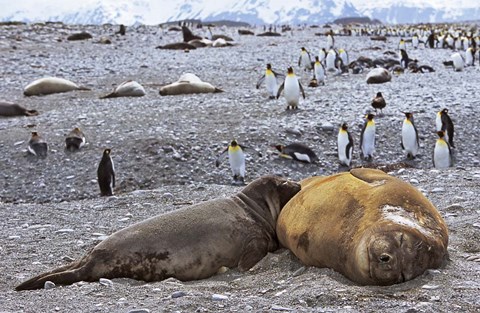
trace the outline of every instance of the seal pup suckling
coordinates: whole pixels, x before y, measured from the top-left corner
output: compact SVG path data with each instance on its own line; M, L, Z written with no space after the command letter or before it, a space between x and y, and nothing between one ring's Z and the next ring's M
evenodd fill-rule
M130 278L151 282L173 277L183 281L195 280L207 278L217 273L220 268L225 267L231 268L238 267L241 272L251 268L268 253L277 249L278 245L275 229L278 215L287 202L300 190L300 184L275 176L265 176L255 180L236 194L227 198L220 198L200 203L153 217L123 229L111 235L79 260L33 278L17 286L16 290L42 289L47 280L59 285L66 285L81 281L97 281L101 278Z

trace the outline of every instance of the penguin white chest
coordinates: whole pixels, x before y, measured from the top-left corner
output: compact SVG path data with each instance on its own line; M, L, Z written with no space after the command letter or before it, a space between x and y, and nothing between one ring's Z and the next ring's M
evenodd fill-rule
M340 163L346 165L346 166L350 166L351 159L352 155L352 151L351 147L347 152L347 147L349 143L348 133L345 131L340 131L338 135L337 143L338 155Z
M439 139L436 143L434 150L434 164L435 168L442 169L450 167L452 164L450 152L449 148L447 144L444 140Z
M375 151L375 126L374 124L372 125L367 125L367 126L364 131L362 141L362 145L361 147L364 157L372 157Z
M336 55L335 54L333 51L331 51L327 54L326 61L326 70L329 71L336 71L335 64Z
M441 115L440 113L437 113L435 122L436 124L436 131L440 131L442 130L442 126Z
M242 150L238 148L239 149L232 149L233 151L228 150L230 151L228 153L229 157L229 161L232 172L233 175L237 175L243 177L245 176L245 156Z
M464 62L461 55L459 53L455 53L450 57L452 58L455 71L463 71L464 66Z
M324 69L321 64L315 64L314 69L315 67L315 78L316 78L318 82L324 82L325 80L325 73Z
M300 89L298 80L296 76L287 76L285 80L284 87L284 94L288 105L293 106L298 106L300 94Z
M404 121L402 128L402 142L404 149L407 154L411 154L412 156L416 156L418 149L417 135L415 129L413 125L410 121Z
M272 73L268 73L265 77L265 82L266 88L270 96L271 96L275 97L278 89L277 82L275 75Z

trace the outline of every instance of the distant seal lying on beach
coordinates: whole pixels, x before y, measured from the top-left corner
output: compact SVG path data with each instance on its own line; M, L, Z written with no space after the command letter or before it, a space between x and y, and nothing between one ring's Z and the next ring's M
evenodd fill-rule
M160 89L160 95L164 96L167 95L193 94L198 93L213 93L222 92L224 91L215 87L209 83L201 81L199 77L194 74L190 73L185 73L180 77L178 81L168 85L164 86Z
M106 98L123 97L138 97L146 95L144 87L135 81L129 80L124 82L123 82L114 89L114 91L104 96L100 97L102 99Z
M39 114L37 110L29 110L19 104L7 102L0 101L0 116L35 116Z
M391 81L392 76L389 71L383 68L373 68L367 75L366 80L367 84L378 84L385 83Z
M231 268L238 267L242 271L248 270L264 257L267 253L278 249L278 243L275 231L276 220L282 208L300 189L300 184L275 176L264 176L254 181L232 197L210 200L151 218L128 227L114 233L79 260L33 278L17 286L15 290L25 290L43 288L46 281L51 281L60 285L65 285L80 281L96 281L102 278L117 278L124 277L147 281L158 281L171 277L184 281L202 279L212 276L223 266Z
M447 255L448 231L444 221L437 210L422 193L409 184L378 170L370 169L353 169L349 172L325 177L312 177L301 182L302 189L281 211L277 224L277 235L281 244L289 249L306 265L331 268L353 281L362 285L389 285L410 280L424 273L427 269L441 267Z
M27 96L46 95L50 94L66 92L76 90L91 90L85 87L81 87L74 83L68 80L62 78L52 77L46 77L34 81L25 87L24 91L24 95Z

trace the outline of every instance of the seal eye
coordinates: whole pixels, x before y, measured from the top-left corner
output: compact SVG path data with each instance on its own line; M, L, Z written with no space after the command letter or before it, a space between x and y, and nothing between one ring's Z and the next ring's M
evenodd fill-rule
M391 258L390 256L386 254L382 254L379 258L379 259L381 263L385 263L389 262Z

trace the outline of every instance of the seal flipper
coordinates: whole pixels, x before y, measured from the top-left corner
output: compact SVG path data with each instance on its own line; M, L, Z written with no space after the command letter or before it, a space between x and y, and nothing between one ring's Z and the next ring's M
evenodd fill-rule
M256 264L265 257L269 250L269 246L267 240L263 239L256 238L249 241L245 247L244 252L241 256L238 263L238 269L243 272L248 270Z

